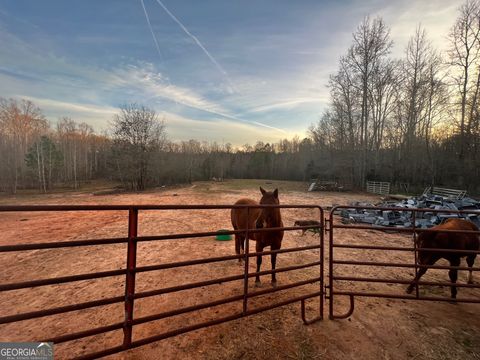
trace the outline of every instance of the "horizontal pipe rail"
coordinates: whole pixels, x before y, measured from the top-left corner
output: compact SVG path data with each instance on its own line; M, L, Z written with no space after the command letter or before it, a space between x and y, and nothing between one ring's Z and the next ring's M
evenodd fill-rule
M410 208L388 207L364 206L360 206L358 205L354 206L342 205L338 205L333 207L330 211L331 215L332 214L341 209L352 209L365 210L384 211L407 212L418 212L443 213L468 214L480 215L480 210L457 210L441 209L419 208Z
M444 269L465 270L480 271L480 267L471 267L473 268L458 266L431 265L415 264L398 263L376 262L359 261L341 260L333 260L332 263L335 264L352 265L367 266L390 267L411 268L420 267L418 268L439 269Z
M82 274L60 277L47 279L43 279L23 282L4 284L0 284L0 292L5 291L15 290L34 287L59 284L73 282L77 281L90 280L99 278L110 277L116 276L125 275L127 271L126 269L122 269L118 270L115 270L100 272Z
M368 245L346 244L332 244L332 247L337 248L355 249L366 250L381 250L402 251L413 251L416 249L412 247L400 247L380 246Z
M334 280L342 281L363 282L381 283L402 284L408 284L412 283L412 279L409 280L405 279L396 279L378 278L358 277L338 276L334 276ZM421 280L417 282L418 285L437 286L450 286L470 288L480 288L480 285L473 284L469 284L446 282L420 281Z
M33 244L26 244L8 245L0 246L0 252L24 251L29 250L39 250L44 249L63 248L85 246L111 245L127 243L129 238L106 238L104 239L76 240L70 241L53 242Z
M480 234L480 231L466 230L453 230L443 229L441 230L429 228L407 227L403 227L370 225L347 225L333 224L332 226L333 228L342 229L365 230L372 230L396 232L404 232L409 233L416 232L420 233L421 232L430 232L453 233Z
M208 308L226 304L231 303L237 301L243 300L243 294L221 299L202 304L189 306L168 311L160 313L137 318L132 321L132 325L137 325L153 321L157 321L166 318L180 315L186 313L202 310Z
M332 246L335 248L344 248L366 250L380 250L401 251L415 251L414 247L400 247L378 246L365 245L347 244L333 244ZM480 250L463 250L453 249L431 248L426 248L418 247L416 248L418 251L431 252L445 252L452 253L473 254L480 254Z
M293 288L311 284L317 282L321 281L321 277L314 277L316 278L311 278L306 280L279 286L257 291L252 293L248 293L248 298L260 296L267 294L272 293L279 291Z
M148 236L142 236L136 237L137 242L153 241L160 240L186 239L191 238L195 238L215 236L219 234L218 230L213 232L182 233L166 235ZM249 233L258 233L278 231L287 231L316 228L322 228L319 226L298 226L296 227L276 227L253 229L248 229ZM240 229L236 230L222 231L221 234L224 235L243 234L248 230L246 229Z
M413 232L414 228L396 227L391 227L372 225L344 225L336 224L332 223L331 228L340 229L362 230L374 230L383 231L402 232L409 233Z
M321 207L317 205L308 205L302 204L294 205L288 204L284 205L266 204L246 204L224 205L168 205L148 204L142 205L127 204L123 205L0 205L0 212L43 212L50 211L54 212L59 211L98 211L123 210L127 211L131 209L144 210L206 210L229 209L263 208L298 209L312 209L316 208L321 210Z
M0 317L0 324L3 324L21 321L28 320L41 317L48 316L70 312L75 311L118 303L124 302L125 299L124 296L118 296L104 299L96 300L80 303L53 308L18 314Z
M243 259L246 255L231 255L229 256L217 257L189 260L178 262L144 266L136 268L135 272L141 272L166 269L186 266L203 264L222 261L239 259ZM253 257L260 255L269 255L275 253L286 253L303 251L310 250L319 249L322 247L319 245L311 245L302 247L282 249L278 250L249 253L248 256Z
M385 298L400 299L409 299L413 300L434 301L454 302L463 303L480 303L480 299L458 298L454 299L445 297L439 297L425 296L417 297L414 295L403 295L391 293L380 293L366 292L344 291L339 291L335 290L331 292L334 295L342 295L349 296L368 297Z
M191 289L199 287L235 281L241 280L244 278L244 274L240 274L242 275L237 275L198 282L175 286L173 287L159 289L135 293L135 299L148 297L160 295L168 293ZM266 270L258 272L253 272L248 274L248 278L254 277L257 275L261 276L274 273L278 273L292 271L320 265L322 263L319 261L300 265L289 266L289 267L278 268L274 270Z
M50 338L42 341L45 342L51 342L55 344L76 340L109 332L122 329L124 325L123 321L113 324L82 331L74 333L59 336Z
M0 252L7 252L33 250L37 250L57 248L62 248L88 246L109 245L128 243L128 238L106 238L104 239L99 239L77 240L71 241L53 242L33 244L26 244L8 245L0 246ZM214 232L192 233L176 234L153 236L147 236L135 237L137 242L160 240L170 240L188 238L206 237L218 235L218 230ZM275 228L249 229L249 232L254 232L285 231L309 229L321 229L322 226L315 225L317 226L307 226L287 227ZM222 234L228 235L244 233L247 229L239 229L241 230L222 231Z

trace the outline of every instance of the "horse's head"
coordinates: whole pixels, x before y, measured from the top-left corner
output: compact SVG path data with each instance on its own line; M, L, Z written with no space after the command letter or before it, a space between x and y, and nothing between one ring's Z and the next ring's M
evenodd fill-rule
M272 192L269 192L260 187L260 190L262 194L262 197L260 201L260 204L264 204L277 205L279 204L278 193L278 189L276 189Z
M262 212L257 221L257 228L275 226L278 221L279 217L279 208L273 208L267 207L269 208L262 208ZM276 188L273 192L269 192L260 187L260 190L262 194L262 197L260 201L260 205L279 205L278 190Z

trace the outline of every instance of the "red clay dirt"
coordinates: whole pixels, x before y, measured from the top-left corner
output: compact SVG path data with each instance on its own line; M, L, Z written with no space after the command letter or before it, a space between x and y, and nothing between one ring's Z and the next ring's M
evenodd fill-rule
M299 304L290 305L231 322L192 332L108 357L112 359L411 359L480 359L480 306L475 304L458 304L370 298L357 298L354 312L350 319L318 322L308 326L302 324ZM279 187L281 204L317 204L323 206L361 201L377 202L379 197L366 194L347 193L305 192L305 184L258 181L201 182L191 187L161 190L143 193L97 196L87 193L54 194L42 196L0 198L0 204L232 204L240 197L260 198L258 184L268 189ZM0 245L99 238L123 237L127 236L127 215L126 211L90 212L2 213L0 217ZM0 284L125 268L126 245L118 245L41 250L0 254L1 263ZM124 294L124 276L1 292L1 316L55 307ZM0 326L0 341L32 341L124 321L123 303ZM170 210L166 211L141 211L139 218L139 236L231 229L229 210ZM216 241L212 238L200 238L139 243L137 266L234 254L234 241ZM242 294L244 282L239 281L135 300L135 318L237 295ZM240 274L244 268L235 260L224 262L143 273L137 276L136 291L143 291ZM238 302L133 327L135 340L241 311L242 303ZM121 344L123 333L119 331L55 346L56 359L65 359ZM411 235L389 234L367 230L336 230L335 242L366 244L408 246L412 244ZM336 258L393 262L412 262L413 254L401 252L350 251L337 252ZM376 276L397 279L410 279L414 270L352 266L341 268L342 275ZM318 283L250 299L250 309L319 290ZM318 260L319 251L282 254L278 256L277 268ZM307 234L302 237L300 230L285 233L282 249L318 243L318 235ZM318 267L277 274L278 286L318 276ZM363 290L404 294L405 285L343 283L341 286ZM281 210L285 225L291 227L296 219L318 219L318 211L301 209ZM448 281L447 269L427 272L423 280ZM421 289L424 294L449 296L449 288L437 287ZM459 288L459 297L480 297L479 289ZM310 300L307 304L307 317L318 316L318 301ZM346 311L345 298L334 302L336 314ZM270 277L262 277L262 289L270 288ZM264 257L262 270L270 269L270 257ZM459 283L466 283L466 272L459 271ZM248 286L250 291L256 291L253 278ZM255 262L252 258L249 269L255 272ZM477 284L480 280L477 272L473 279Z

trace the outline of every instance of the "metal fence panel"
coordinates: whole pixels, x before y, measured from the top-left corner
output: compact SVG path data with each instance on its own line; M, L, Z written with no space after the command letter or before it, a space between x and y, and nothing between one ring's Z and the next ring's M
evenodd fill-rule
M388 182L378 182L368 181L366 185L367 192L377 194L384 195L388 195L390 192L390 183Z
M95 328L45 339L46 342L61 343L72 341L117 330L123 329L123 344L92 353L82 355L77 359L92 359L117 353L163 339L191 331L252 315L281 306L298 302L301 306L301 317L306 325L323 319L324 277L324 212L318 205L162 205L91 205L69 206L62 205L34 206L0 206L0 212L89 211L103 211L124 210L128 211L128 233L126 238L94 239L28 244L16 244L0 246L0 252L19 252L43 249L66 248L80 246L102 246L108 244L127 243L126 265L124 269L45 279L35 279L24 282L0 284L0 292L18 289L64 283L113 276L125 275L125 295L54 308L0 317L0 324L10 323L117 303L124 303L124 321ZM246 241L245 254L188 260L137 267L137 243L146 242L213 236L218 232L204 232L155 236L138 236L139 212L143 210L192 210L246 208L264 208L271 207L286 209L319 209L319 225L276 228L252 229L243 229L224 232L224 234L235 234L247 231L264 232L283 230L311 229L312 227L318 229L318 244L300 247L283 249L258 253L249 251L249 241ZM135 278L137 273L209 263L226 261L242 258L246 261L243 274L165 288L137 292L135 288ZM236 280L243 280L244 284L242 291L237 295L202 304L177 309L143 317L134 317L134 303L136 299L202 287ZM184 327L138 340L132 340L133 326L181 314L194 312L198 310L230 303L236 301L243 301L243 310L235 314ZM249 272L248 263L250 258L259 255L305 251L319 249L318 261L258 272ZM319 271L319 276L301 281L253 292L248 290L248 282L250 278L260 275L292 271L315 266ZM319 283L318 290L310 293L258 308L248 307L248 300L254 297L306 285L312 283ZM318 315L308 321L305 311L305 300L317 297L319 301Z
M476 272L480 271L480 267L449 266L439 265L422 265L418 263L418 257L419 251L430 251L467 254L480 254L480 250L463 250L428 248L419 248L416 239L418 233L436 231L431 229L423 229L416 226L416 218L418 213L428 212L435 213L479 214L479 211L455 211L411 208L407 209L394 208L395 211L407 212L411 214L412 226L408 228L397 228L393 227L343 224L336 221L335 214L343 209L350 208L384 210L393 210L390 208L353 206L337 206L331 209L327 223L329 234L329 251L328 268L329 278L326 295L329 300L329 319L339 319L349 317L354 311L354 297L367 297L435 301L449 301L475 303L480 303L479 292L471 296L453 299L446 296L434 296L422 294L419 290L419 286L453 286L459 288L480 289L480 284L467 284L442 281L415 281L411 278L398 278L398 273L393 276L377 275L386 273L388 269L409 269L414 271L415 277L421 268L448 270L470 270ZM366 230L384 232L386 238L389 233L413 234L408 245L375 245L363 243L357 244L339 241L341 237L337 233L340 228L344 231ZM407 295L404 288L398 292L373 291L369 286L373 284L388 284L405 285L414 283L414 295ZM345 314L335 314L335 299L339 296L345 296L349 298L350 307ZM367 261L358 260L364 252L373 252L387 254L387 260L381 260L375 259ZM411 261L401 262L389 260L392 254L397 252L411 254ZM442 230L441 233L457 233L480 234L478 231L456 230ZM369 276L362 275L360 270L365 268L382 269L377 271L371 271ZM355 258L352 260L338 257L340 251ZM356 267L355 274L345 274L348 267ZM341 284L347 284L342 287Z

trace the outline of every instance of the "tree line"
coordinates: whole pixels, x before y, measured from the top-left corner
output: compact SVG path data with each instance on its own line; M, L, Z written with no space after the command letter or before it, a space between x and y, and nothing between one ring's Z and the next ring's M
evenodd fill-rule
M18 189L31 188L37 187L41 192L47 192L60 183L78 188L81 181L87 181L106 174L106 151L109 141L105 136L96 135L91 126L84 123L78 123L66 117L59 120L53 129L39 108L30 100L0 99L0 164L0 190L5 192L16 193Z
M359 186L371 179L418 185L442 184L478 191L480 160L479 154L480 136L480 2L468 0L459 9L458 16L447 37L447 51L442 53L435 49L428 37L426 29L419 25L412 35L400 60L391 56L392 43L389 29L382 18L366 18L354 32L351 46L339 60L337 73L331 75L329 80L330 102L327 109L318 122L310 127L310 135L315 143L329 152L333 176L349 178Z
M210 143L193 140L175 142L168 139L164 122L158 118L158 114L153 110L139 104L129 104L121 107L113 119L108 134L96 134L88 124L78 122L66 117L62 118L52 127L38 107L29 100L0 99L0 190L14 194L20 189L36 188L41 192L47 192L56 187L78 188L83 184L95 179L102 179L120 182L124 188L131 190L143 190L149 187L193 182L199 180L234 178L270 178L300 180L307 180L313 175L318 157L313 142L308 138L301 140L297 137L280 141L275 144L264 143L260 141L253 145L246 144L238 149L229 144Z

